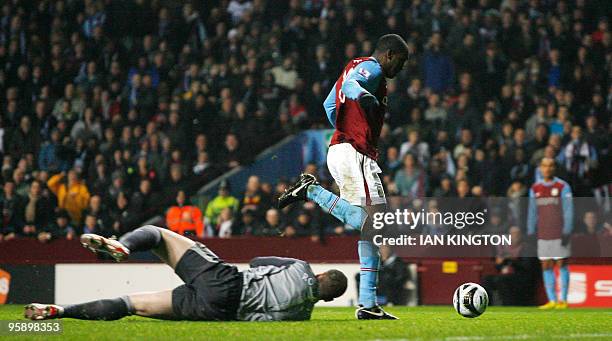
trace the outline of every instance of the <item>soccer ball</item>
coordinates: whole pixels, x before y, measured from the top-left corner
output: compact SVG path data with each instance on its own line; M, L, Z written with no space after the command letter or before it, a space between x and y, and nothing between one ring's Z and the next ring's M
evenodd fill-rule
M456 311L461 315L468 318L472 318L480 316L487 308L489 301L487 292L483 287L475 283L464 283L455 290L453 297L453 305Z

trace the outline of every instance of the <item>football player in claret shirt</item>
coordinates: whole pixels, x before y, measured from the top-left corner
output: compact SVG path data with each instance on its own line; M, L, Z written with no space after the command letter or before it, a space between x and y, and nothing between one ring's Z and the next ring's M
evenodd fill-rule
M567 298L569 282L569 272L566 261L570 254L570 238L573 227L574 214L573 209L572 192L568 183L554 176L555 162L552 158L544 158L539 165L542 179L533 184L529 193L528 234L533 235L537 233L537 252L542 266L543 278L548 299L548 303L540 307L542 309L561 308L567 308ZM555 264L559 266L561 289L561 298L556 296L556 282L554 270Z
M374 230L370 218L375 213L385 209L386 200L379 174L381 170L376 161L378 154L377 147L387 103L386 78L394 78L403 67L408 57L408 47L404 39L394 33L380 37L372 56L353 59L348 63L323 104L326 113L330 122L335 129L327 157L327 165L340 190L340 198L319 185L315 177L308 174L302 174L298 182L289 188L279 199L278 206L282 208L296 201L309 199L313 201L347 225L361 231L361 239L358 243L360 267L359 307L356 312L357 319L397 319L392 315L387 313L378 306L376 300L376 289L380 258L379 251L372 241Z

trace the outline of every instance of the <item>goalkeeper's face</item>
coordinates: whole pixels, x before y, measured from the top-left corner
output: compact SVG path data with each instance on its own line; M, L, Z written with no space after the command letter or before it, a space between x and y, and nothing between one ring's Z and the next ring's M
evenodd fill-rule
M319 287L319 299L326 301L331 301L335 298L340 297L346 290L348 282L346 277L343 273L338 270L333 269L321 274L315 275L318 281Z

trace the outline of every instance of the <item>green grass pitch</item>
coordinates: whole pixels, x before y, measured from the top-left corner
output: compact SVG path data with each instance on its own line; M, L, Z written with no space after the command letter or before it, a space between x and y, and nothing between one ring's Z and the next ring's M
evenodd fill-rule
M31 340L51 339L72 340L179 340L187 339L198 340L381 340L446 340L450 341L499 340L612 340L612 309L571 309L560 311L542 311L528 307L490 307L480 318L470 319L461 317L449 306L430 307L391 307L387 310L397 315L401 321L358 321L353 318L353 308L316 308L311 321L299 322L184 322L164 321L133 317L111 322L95 321L63 320L64 331L62 335L53 337L24 335L12 338L0 334L0 339ZM0 306L0 320L22 319L22 307L16 305Z

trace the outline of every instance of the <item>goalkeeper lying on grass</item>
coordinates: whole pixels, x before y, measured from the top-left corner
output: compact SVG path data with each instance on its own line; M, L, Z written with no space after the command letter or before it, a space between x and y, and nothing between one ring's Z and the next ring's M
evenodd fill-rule
M347 286L347 279L343 273L334 269L315 276L308 263L296 259L273 257L260 257L252 260L249 269L240 272L236 267L224 262L205 246L171 231L151 225L147 225L124 235L119 241L92 234L81 235L81 241L84 246L96 253L107 253L117 261L125 261L131 252L151 250L168 265L172 267L185 284L171 290L149 293L133 294L113 299L103 299L85 303L64 306L34 303L25 306L25 317L34 320L62 318L72 318L90 320L114 320L131 315L174 320L235 320L256 321L309 320L315 303L320 300L330 301L344 293Z

